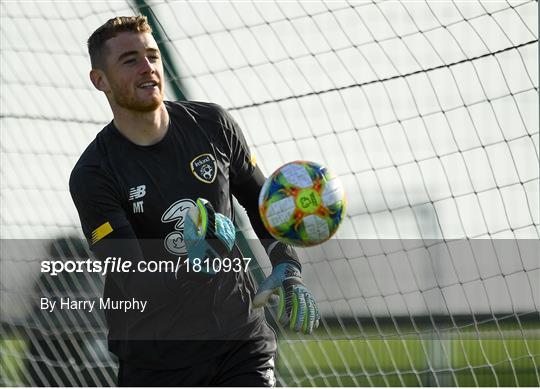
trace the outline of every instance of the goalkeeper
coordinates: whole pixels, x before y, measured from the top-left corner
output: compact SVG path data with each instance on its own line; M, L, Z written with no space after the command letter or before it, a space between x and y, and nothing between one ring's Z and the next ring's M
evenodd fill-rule
M70 191L92 251L100 258L115 257L135 263L146 259L183 259L176 272L141 273L134 271L108 273L105 282L104 297L113 300L139 299L148 301L145 312L106 311L110 349L119 359L118 385L126 386L274 386L275 335L266 322L262 308L273 293L280 296L279 322L294 330L309 333L318 326L319 316L316 303L301 279L301 266L292 248L271 238L261 222L258 212L258 193L265 179L253 159L239 126L227 112L217 105L208 103L164 101L163 66L159 50L145 16L112 18L95 31L87 41L92 67L90 78L95 88L104 93L113 112L113 120L100 131L78 160L70 176ZM243 258L235 243L232 198L233 194L245 208L251 222L273 265L273 270L256 293L251 275L246 270L223 271L202 267L196 272L195 258Z

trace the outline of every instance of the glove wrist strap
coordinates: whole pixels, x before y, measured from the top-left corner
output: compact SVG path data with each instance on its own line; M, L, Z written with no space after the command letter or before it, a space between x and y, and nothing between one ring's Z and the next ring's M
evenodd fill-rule
M297 267L301 272L302 268L296 252L293 247L282 242L276 240L270 244L267 248L267 254L274 268L281 263L290 263Z

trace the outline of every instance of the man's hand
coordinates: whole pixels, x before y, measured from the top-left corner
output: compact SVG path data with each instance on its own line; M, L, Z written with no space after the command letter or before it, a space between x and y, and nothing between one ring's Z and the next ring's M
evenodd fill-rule
M306 334L309 334L318 327L320 318L318 308L312 294L305 286L302 281L299 266L293 262L283 262L275 266L270 276L265 279L254 298L253 302L255 307L260 307L265 305L272 294L277 294L279 298L278 321L283 325L287 325L296 332L301 331Z
M221 258L226 255L232 250L235 240L235 229L234 225L230 219L223 215L215 212L212 206L207 200L199 198L196 202L196 206L190 209L184 224L184 238L188 254L189 260L192 261L196 258L203 262L206 258Z

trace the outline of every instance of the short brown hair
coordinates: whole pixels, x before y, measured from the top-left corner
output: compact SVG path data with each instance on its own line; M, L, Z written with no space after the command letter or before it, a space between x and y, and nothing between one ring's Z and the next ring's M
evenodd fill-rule
M114 37L118 34L122 32L152 33L152 29L149 24L146 16L139 15L137 16L121 16L110 19L92 33L87 42L92 68L102 68L104 64L104 51L106 41Z

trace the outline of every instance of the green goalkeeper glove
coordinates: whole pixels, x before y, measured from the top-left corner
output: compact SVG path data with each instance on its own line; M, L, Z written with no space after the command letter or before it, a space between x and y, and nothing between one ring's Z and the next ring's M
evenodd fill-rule
M277 319L284 326L288 324L290 328L297 332L301 331L306 334L309 334L318 327L320 318L318 307L312 294L305 286L302 281L300 269L298 264L293 262L282 262L275 266L270 276L265 279L254 298L253 303L255 307L260 307L265 305L273 293L279 295L279 305Z
M232 221L222 214L215 212L210 202L199 197L196 202L196 206L190 209L184 225L184 238L188 254L188 260L192 263L198 258L199 261L203 261L207 258L222 258L230 252L234 246L236 230ZM212 275L215 274L211 266L202 266L201 272Z

